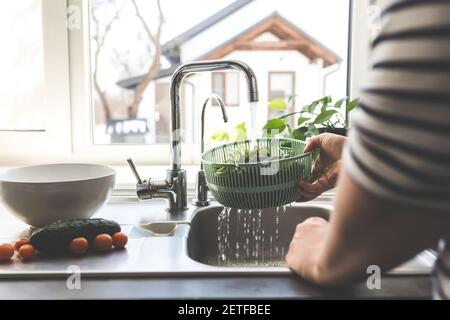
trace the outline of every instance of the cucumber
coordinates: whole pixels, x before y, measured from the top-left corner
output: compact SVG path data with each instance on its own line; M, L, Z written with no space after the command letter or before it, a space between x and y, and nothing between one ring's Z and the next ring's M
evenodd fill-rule
M30 237L30 242L40 253L47 254L53 254L69 252L69 243L75 238L81 237L86 238L91 245L97 235L106 233L112 236L116 233L121 231L120 225L114 221L102 219L74 219L70 220L58 221L33 231Z

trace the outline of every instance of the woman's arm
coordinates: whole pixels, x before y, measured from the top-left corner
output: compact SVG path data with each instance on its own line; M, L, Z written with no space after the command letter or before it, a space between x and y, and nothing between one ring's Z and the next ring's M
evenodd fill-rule
M338 180L337 199L334 212L329 223L317 219L313 219L299 225L286 258L287 263L293 270L306 279L323 286L338 286L362 280L367 276L366 271L368 266L377 265L384 271L396 266L436 243L442 235L450 229L450 216L446 214L433 213L408 205L399 204L379 198L367 192L354 183L347 173L343 169Z
M323 285L340 285L365 278L367 266L378 265L384 271L412 257L450 231L450 119L449 96L450 78L448 69L440 67L450 60L449 23L450 1L393 1L383 1L381 30L372 43L371 67L358 110L352 116L352 128L343 161L345 169L340 170L335 211L330 223L315 219L310 220L299 226L287 257L288 264L302 276ZM313 183L299 186L306 199L312 198L317 190Z

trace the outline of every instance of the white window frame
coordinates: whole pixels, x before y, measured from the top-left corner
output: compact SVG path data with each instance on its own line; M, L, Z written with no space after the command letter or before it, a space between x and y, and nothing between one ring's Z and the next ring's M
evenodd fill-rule
M367 81L369 65L370 47L370 38L371 32L369 22L368 11L371 1L369 0L352 0L352 19L351 23L352 27L352 32L350 36L350 59L349 64L350 68L349 77L349 93L351 97L361 97L362 88Z
M351 33L350 38L349 51L348 96L352 98L361 97L364 86L366 85L369 73L370 63L370 41L373 34L370 25L369 8L374 0L353 0L351 3L352 8ZM352 119L351 114L347 114L347 123L351 124Z
M169 144L161 145L97 145L93 143L93 120L90 74L89 45L89 0L42 0L43 14L45 71L48 96L49 128L44 132L0 132L0 165L10 165L65 161L76 162L100 162L106 164L125 164L125 157L132 157L139 163L151 165L167 165L170 159ZM368 51L367 40L370 34L367 22L367 10L370 0L352 0L352 26L348 93L353 97L359 96L361 84L365 82L367 71ZM182 160L184 165L190 165L200 162L200 146L192 145L182 145ZM67 6L75 6L81 10L81 28L67 28Z
M46 125L43 131L10 131L0 132L0 164L21 164L36 161L36 159L30 159L30 155L45 155L45 157L62 156L70 155L71 151L70 96L69 86L68 41L66 29L66 2L59 0L42 0L41 4L42 16L43 48L43 60L45 80L44 91L45 101L42 112L52 116L45 119Z

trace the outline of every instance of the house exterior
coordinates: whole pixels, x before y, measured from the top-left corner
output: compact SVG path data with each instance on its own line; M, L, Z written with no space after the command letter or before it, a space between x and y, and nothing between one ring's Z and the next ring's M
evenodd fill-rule
M257 128L261 128L274 111L268 108L268 101L277 98L285 98L295 94L299 95L289 105L289 112L297 111L305 104L324 95L327 76L338 70L341 63L340 57L322 44L268 6L265 12L259 7L259 16L255 16L252 6L257 4L251 0L237 1L203 22L165 44L162 52L171 65L170 69L161 70L154 82L148 88L142 103L147 105L141 109L139 116L148 120L150 131L148 143L162 143L168 141L170 122L170 109L169 94L170 76L180 64L191 61L222 59L240 60L249 64L257 76L260 100L257 110ZM190 76L184 82L182 96L183 112L182 116L185 144L200 143L200 117L203 101L213 93L220 95L226 103L229 122L226 126L222 123L221 110L217 107L211 106L206 113L207 134L218 129L231 128L237 124L250 119L250 108L247 99L247 89L245 79L235 71L198 74ZM140 82L140 77L122 80L117 84L130 90Z

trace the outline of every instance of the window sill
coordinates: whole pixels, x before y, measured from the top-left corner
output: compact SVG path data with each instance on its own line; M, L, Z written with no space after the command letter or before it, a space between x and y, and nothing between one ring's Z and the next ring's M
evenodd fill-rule
M116 170L116 184L113 195L119 197L135 197L136 183L135 179L129 167L127 166L110 166ZM142 179L146 179L150 177L156 179L164 179L168 166L158 165L139 165L138 169ZM181 167L186 170L187 176L187 184L188 194L194 194L196 174L200 166L187 165ZM322 201L333 201L336 194L334 189L322 194L317 200ZM12 168L12 166L0 166L0 173Z
M129 167L127 166L112 166L116 171L116 185L115 192L120 193L132 190L134 191L136 186L136 181ZM169 168L169 166L151 165L144 165L142 166L138 166L138 172L142 179L146 179L150 177L156 179L165 179L166 175L166 172ZM194 190L196 175L197 171L199 170L199 166L186 165L181 167L186 170L187 178L187 184L188 190Z
M116 170L116 184L114 193L120 195L129 195L132 193L134 194L136 182L134 177L129 167L124 165L118 166L112 166L110 167ZM139 165L137 169L143 180L149 177L156 179L164 179L169 166L159 165ZM188 190L194 190L194 186L197 172L200 166L187 165L181 167L186 170L187 174L187 182ZM0 166L0 173L12 168L14 166Z

